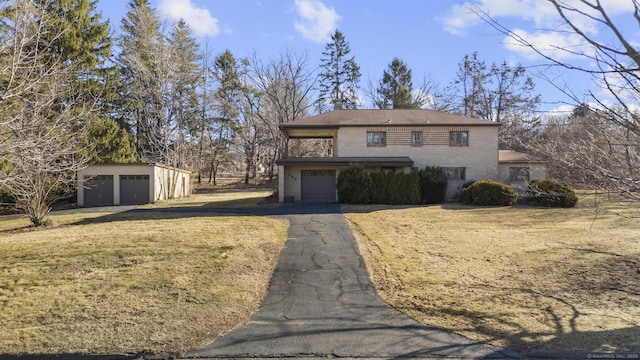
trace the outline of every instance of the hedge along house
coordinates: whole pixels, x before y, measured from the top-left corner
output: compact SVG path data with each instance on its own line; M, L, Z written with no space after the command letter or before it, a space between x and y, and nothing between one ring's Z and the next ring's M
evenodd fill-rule
M428 110L348 110L339 109L281 125L281 129L288 139L324 138L332 140L332 157L314 158L293 158L285 157L277 162L279 166L279 201L301 201L305 202L320 201L331 202L336 201L336 179L340 169L353 165L359 165L373 171L408 172L430 166L443 167L448 179L447 200L456 200L463 184L468 181L489 178L505 182L499 170L498 123L446 113Z
M99 164L91 165L77 173L77 206L137 205L151 203L161 200L186 197L190 194L190 172L185 170L165 166L153 163L148 164L142 163L132 164Z

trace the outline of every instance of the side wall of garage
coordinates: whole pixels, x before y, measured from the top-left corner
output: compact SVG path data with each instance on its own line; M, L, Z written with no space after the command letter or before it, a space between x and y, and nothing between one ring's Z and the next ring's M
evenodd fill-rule
M191 192L190 185L190 173L186 171L162 166L155 166L154 171L154 179L153 177L154 189L153 194L155 201L181 198L189 196Z

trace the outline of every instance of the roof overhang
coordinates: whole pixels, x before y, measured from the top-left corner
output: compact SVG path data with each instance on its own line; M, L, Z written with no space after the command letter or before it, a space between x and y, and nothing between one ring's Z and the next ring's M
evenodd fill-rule
M277 165L294 166L329 166L344 167L353 165L383 167L402 167L413 166L414 163L412 159L408 157L325 157L321 158L285 158L277 161Z
M281 130L290 138L295 138L299 139L312 138L316 139L319 138L333 138L336 136L338 128L337 126L294 126L285 124L280 126Z
M529 154L518 152L511 150L499 150L499 158L498 160L499 164L522 163L541 163L543 164L547 162L543 159Z

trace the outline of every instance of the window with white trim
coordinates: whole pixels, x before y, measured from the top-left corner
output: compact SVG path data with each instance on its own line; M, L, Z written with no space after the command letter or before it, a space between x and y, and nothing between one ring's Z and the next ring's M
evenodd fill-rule
M449 134L449 146L461 147L465 147L469 146L469 132L467 131L450 131Z
M367 147L385 147L386 145L386 132L382 131L368 131L367 134Z
M529 167L511 167L509 168L510 174L510 181L514 182L519 181L524 181L528 182L530 178L529 173L531 172L530 171Z
M415 147L418 147L423 145L423 132L421 131L412 131L411 136L411 145Z
M448 168L443 168L443 170L448 181L466 181L466 168L464 167L446 167Z

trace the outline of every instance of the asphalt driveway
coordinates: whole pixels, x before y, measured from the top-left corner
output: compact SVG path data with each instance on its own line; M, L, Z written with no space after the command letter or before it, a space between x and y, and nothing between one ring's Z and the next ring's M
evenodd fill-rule
M273 276L266 299L247 324L235 329L207 346L187 353L187 357L200 358L274 358L321 357L370 358L420 358L439 357L462 358L521 358L520 354L508 350L473 342L463 337L419 324L388 305L377 296L353 235L337 204L309 204L270 209L265 210L269 215L284 216L291 222L286 243Z

